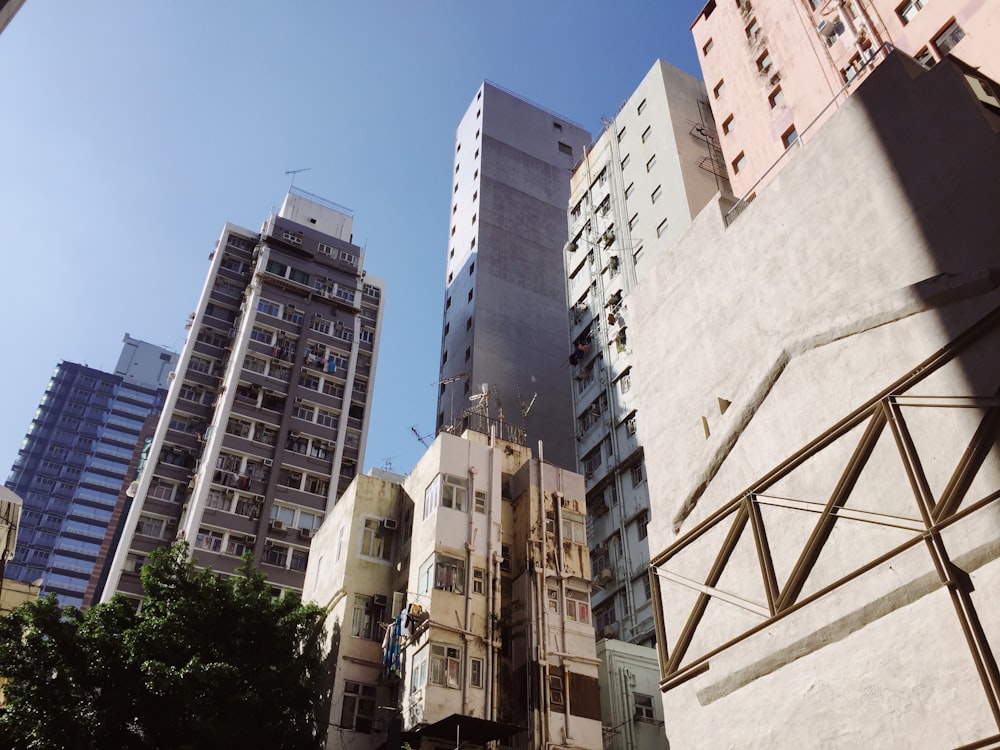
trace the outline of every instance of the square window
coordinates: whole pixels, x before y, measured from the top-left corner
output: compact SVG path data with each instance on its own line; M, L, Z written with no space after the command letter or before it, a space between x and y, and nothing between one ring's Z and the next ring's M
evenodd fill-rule
M793 145L800 138L793 123L785 132L782 136L782 144L786 149Z
M926 0L907 0L896 8L896 12L904 26L912 21L920 9L924 7Z
M652 167L656 164L656 158L655 154L647 161L646 168L647 172L651 171Z
M953 48L965 37L964 31L953 18L949 23L934 39L933 43L942 57L950 53Z
M645 143L651 135L651 126L648 126L643 132L641 138L642 142Z
M654 190L651 195L651 202L654 203L657 201L662 194L662 186L658 185Z
M629 158L630 160L629 154L627 154L622 158L621 163L621 169L625 170L624 169L627 165L629 162Z
M754 17L746 27L745 30L746 35L749 40L754 41L761 32L761 28L759 22Z
M623 139L626 132L626 128L622 127L620 131L618 132L617 137L618 142L621 143Z
M643 99L639 104L637 107L637 114L641 115L646 107L646 99Z
M765 49L763 53L757 58L756 63L758 71L762 72L766 72L770 69L772 62L769 52L770 51Z
M707 56L707 55L714 45L713 39L709 38L702 47L703 56Z
M777 86L771 93L768 98L770 105L772 109L778 106L782 102L783 98L783 94L782 90L780 86Z
M668 229L668 221L665 217L657 227L657 237L661 237Z
M734 115L730 115L723 123L722 127L724 134L729 134L734 130L735 124Z
M626 199L630 198L632 194L634 191L634 183L631 183L626 189L624 194Z
M559 151L564 154L572 155L573 151L572 147L570 145L560 141L558 144Z
M738 174L746 168L747 161L744 153L742 151L732 162L733 173Z
M713 90L714 98L718 99L723 92L725 87L725 83L723 79L721 79L716 85Z

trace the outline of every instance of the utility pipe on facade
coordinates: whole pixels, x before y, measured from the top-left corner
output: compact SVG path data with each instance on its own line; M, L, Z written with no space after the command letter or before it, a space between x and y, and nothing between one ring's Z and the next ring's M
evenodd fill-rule
M466 556L465 565L465 615L464 619L465 639L463 674L467 679L463 679L462 698L463 712L469 716L468 693L469 680L467 678L471 673L471 667L472 657L471 653L472 633L471 623L472 615L472 594L474 534L474 506L475 478L477 471L472 464L472 442L467 442L467 460L468 470L466 490L467 538L465 545Z
M540 641L541 645L539 663L543 666L540 670L539 703L541 709L542 737L547 741L550 736L548 716L549 708L549 694L548 690L549 680L548 650L547 646L548 634L546 573L547 569L547 537L545 521L544 480L542 468L544 464L544 451L543 442L538 440L538 478L537 482L538 488L541 549L542 553L540 580L538 588L538 596L541 600L541 616L542 624Z

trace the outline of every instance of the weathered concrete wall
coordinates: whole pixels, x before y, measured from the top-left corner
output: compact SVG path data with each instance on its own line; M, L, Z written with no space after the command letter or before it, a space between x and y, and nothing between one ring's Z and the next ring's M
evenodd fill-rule
M997 180L1000 152L994 117L972 100L957 70L945 63L923 74L898 57L885 62L729 229L710 206L629 298L644 419L638 426L647 457L652 509L649 544L655 556L748 488L754 488L781 596L824 505L833 495L869 422L865 420L774 482L758 481L795 452L893 384L1000 304L996 271L1000 234ZM855 520L838 519L795 600L817 598L773 621L750 525L740 534L677 668L682 671L709 653L708 668L664 692L666 731L671 747L955 747L998 732L955 608L921 536L924 521L893 436L896 425L884 426L851 487L846 508L857 511ZM897 405L914 442L932 501L938 501L985 412L981 403L929 403L925 397L993 397L1000 382L996 325L969 348L927 369L927 377L899 389L908 398L922 398L919 409L903 399ZM993 441L960 509L982 506L932 535L951 560L953 579L981 620L981 641L1000 650L1000 628L996 611L1000 514L991 495L1000 487L1000 456ZM665 638L670 657L700 595L678 576L703 585L733 523L727 518L661 565ZM910 541L911 546L844 585L822 592L866 564Z

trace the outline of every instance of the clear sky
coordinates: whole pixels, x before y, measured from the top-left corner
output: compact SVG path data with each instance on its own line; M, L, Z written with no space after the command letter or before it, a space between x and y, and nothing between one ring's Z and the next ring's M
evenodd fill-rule
M186 317L197 303L213 244L227 221L257 230L272 206L279 207L290 181L285 171L306 168L295 185L355 210L354 242L367 246L367 271L386 280L387 301L365 465L407 472L424 451L409 427L433 433L455 127L482 80L487 79L588 128L595 136L659 57L700 78L689 27L705 0L506 0L499 2L282 0L62 1L28 0L0 38L0 289L8 347L0 373L0 475L5 478L55 365L62 359L113 371L124 333L177 350L184 345Z

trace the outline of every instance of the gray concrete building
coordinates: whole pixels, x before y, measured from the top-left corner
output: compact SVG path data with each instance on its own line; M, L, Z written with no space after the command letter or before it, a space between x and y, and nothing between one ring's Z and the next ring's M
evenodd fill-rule
M292 187L278 212L268 216L259 232L227 224L217 242L199 300L187 323L190 333L173 375L165 407L148 449L148 459L131 491L133 498L100 595L104 601L117 591L140 596L139 572L149 552L176 539L187 539L198 562L226 574L240 567L242 554L250 552L278 589L300 589L314 532L363 464L383 309L382 282L365 275L363 250L352 243L352 211Z
M928 70L898 51L870 73L851 97L728 227L723 217L731 200L710 204L630 295L638 395L645 409L638 431L646 451L652 512L649 527L666 733L673 749L712 747L769 748L836 747L993 748L1000 739L1000 600L1000 454L997 450L1000 383L1000 213L1000 116L995 83L950 57Z
M461 431L466 410L471 406L500 419L513 429L526 428L529 441L544 440L547 459L561 466L575 468L569 375L566 363L568 331L561 251L565 243L565 207L569 198L569 174L590 141L590 135L581 127L492 84L482 84L457 128L448 248L437 417L437 430ZM480 397L485 383L489 407Z

